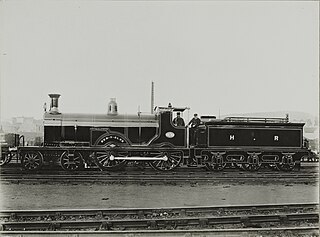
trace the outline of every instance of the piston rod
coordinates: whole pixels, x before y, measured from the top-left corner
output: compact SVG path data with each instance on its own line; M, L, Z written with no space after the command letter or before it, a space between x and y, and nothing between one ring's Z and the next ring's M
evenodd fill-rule
M111 155L110 158L111 162L113 160L121 160L142 161L146 161L151 160L149 161L160 160L167 161L168 159L168 157L167 156L159 157L118 157Z

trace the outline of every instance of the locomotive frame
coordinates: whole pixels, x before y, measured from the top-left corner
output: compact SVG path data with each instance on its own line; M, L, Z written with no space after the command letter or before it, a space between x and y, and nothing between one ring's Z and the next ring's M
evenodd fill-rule
M222 170L227 166L241 167L246 170L254 171L259 169L263 164L285 171L290 171L296 166L300 166L300 161L310 155L310 151L303 143L303 129L304 123L291 123L288 118L269 118L229 117L221 120L208 116L202 117L210 121L203 121L196 131L196 142L194 146L189 145L190 137L190 129L185 127L176 127L172 122L174 112L183 112L189 108L185 107L181 108L169 106L156 108L155 114L147 115L135 115L125 116L117 114L117 106L114 101L110 102L108 115L101 115L61 114L58 110L58 94L50 94L51 100L51 109L44 114L45 138L44 145L39 147L18 147L18 155L24 168L31 171L40 169L45 164L59 164L64 170L73 171L94 166L98 167L102 170L116 170L123 167L129 162L148 162L150 166L157 170L164 171L172 170L182 165L204 166L208 169L217 171Z

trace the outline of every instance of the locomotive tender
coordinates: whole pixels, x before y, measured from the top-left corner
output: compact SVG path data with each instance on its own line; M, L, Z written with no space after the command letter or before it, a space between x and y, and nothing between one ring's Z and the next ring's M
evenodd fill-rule
M310 154L310 150L303 144L303 129L304 123L291 123L288 118L262 118L232 117L217 119L213 116L201 116L202 122L196 131L195 146L189 145L190 137L190 129L186 127L177 127L172 123L174 114L178 112L182 113L189 108L167 107L156 107L155 112L151 114L122 115L118 114L118 108L114 98L109 104L108 112L104 114L79 114L59 113L58 106L59 94L49 94L51 101L50 110L44 114L44 145L39 147L18 147L18 153L24 168L28 170L37 170L45 164L52 164L59 163L63 169L71 171L97 165L101 170L114 170L124 166L129 162L147 162L155 169L164 171L173 169L182 164L204 166L210 170L222 170L228 165L239 166L247 170L257 170L263 165L268 165L286 171L292 170L295 165L299 166L302 159Z

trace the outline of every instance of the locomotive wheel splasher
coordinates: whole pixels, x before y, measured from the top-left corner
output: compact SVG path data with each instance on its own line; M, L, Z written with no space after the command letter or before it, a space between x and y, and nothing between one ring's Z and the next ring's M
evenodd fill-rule
M115 159L115 157L126 157L128 156L128 152L124 151L120 151L118 152L105 150L107 151L98 151L93 153L93 159L97 162L95 162L99 167L100 169L105 170L117 170L122 168L126 165L127 161L122 159ZM127 144L125 140L118 137L114 135L108 135L103 137L102 137L97 140L96 144L99 144L99 146L103 146L103 148L113 148L121 145L122 144Z

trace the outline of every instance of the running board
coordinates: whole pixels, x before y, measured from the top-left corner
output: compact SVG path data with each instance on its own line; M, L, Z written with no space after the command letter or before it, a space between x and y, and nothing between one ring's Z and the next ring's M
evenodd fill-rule
M120 160L137 161L151 161L160 160L167 161L168 159L168 157L167 156L159 157L116 157L112 155L111 155L109 159L112 161L113 160Z

